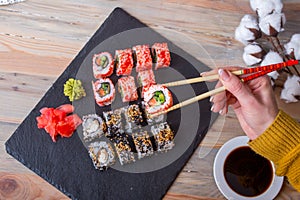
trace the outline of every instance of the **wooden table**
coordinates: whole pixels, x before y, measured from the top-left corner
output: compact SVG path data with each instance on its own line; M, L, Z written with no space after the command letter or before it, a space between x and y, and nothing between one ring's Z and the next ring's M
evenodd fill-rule
M243 46L234 39L234 31L243 15L252 12L249 7L248 0L229 0L219 1L199 0L129 1L131 0L115 1L104 0L100 1L91 1L70 0L66 1L52 0L29 0L25 2L8 6L0 6L0 137L0 199L69 199L67 197L41 178L36 175L6 153L4 144L14 131L56 79L60 75L113 9L118 6L123 8L131 14L153 28L162 28L180 33L201 44L209 56L198 58L204 62L212 62L208 58L212 59L216 66L235 65L243 65L242 54ZM215 155L224 142L243 133L234 114L231 110L227 116L218 118L193 156L179 175L165 197L167 199L224 199L214 182L212 174L212 167ZM300 4L299 0L285 0L284 9L287 18L286 31L279 36L285 43L291 35L300 30L300 20L299 16ZM281 191L276 199L300 199L300 193L296 192L286 180ZM286 104L278 98L278 105L295 118L300 119L300 103ZM281 88L276 88L277 98Z

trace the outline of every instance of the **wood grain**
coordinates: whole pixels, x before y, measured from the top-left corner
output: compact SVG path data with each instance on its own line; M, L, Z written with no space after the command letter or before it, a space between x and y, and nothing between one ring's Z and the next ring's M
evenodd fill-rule
M66 196L7 154L5 150L4 144L18 126L89 39L113 9L118 6L123 8L131 14L156 30L164 34L175 43L179 43L186 50L197 58L211 67L231 65L244 65L242 61L243 45L234 40L234 31L243 15L251 12L248 0L167 0L163 1L153 0L132 1L128 0L113 1L109 0L93 1L68 0L64 1L54 0L28 0L22 3L6 6L0 6L0 128L0 199L68 199ZM214 182L212 171L214 158L218 150L226 141L243 133L234 113L231 109L226 117L220 116L210 129L207 135L177 178L165 197L165 199L175 200L180 199L224 199ZM299 32L300 24L299 12L300 4L299 0L284 0L284 10L287 20L284 32L280 34L280 38L285 44L293 33ZM279 97L281 88L275 88L278 105L295 118L300 121L300 108L299 103L289 104L284 103ZM282 189L276 199L300 199L300 193L295 191L286 180Z

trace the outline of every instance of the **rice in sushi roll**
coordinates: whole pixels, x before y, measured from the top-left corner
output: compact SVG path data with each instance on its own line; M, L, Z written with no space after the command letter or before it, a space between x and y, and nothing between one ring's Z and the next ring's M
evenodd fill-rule
M125 124L125 129L126 131L131 133L133 129L136 129L140 127L143 121L143 116L141 111L138 105L137 104L133 104L128 106L123 109L125 117L126 125Z
M141 132L132 134L133 138L133 139L138 155L138 159L144 158L146 156L151 156L153 153L153 147L148 134L147 131L143 131Z
M117 154L121 165L127 164L133 162L135 162L135 158L131 148L129 144L129 142L124 141L120 141L116 143L114 143Z
M115 153L112 146L108 143L104 141L99 141L101 142L95 142L90 144L88 148L90 158L92 159L93 164L95 168L101 170L105 170L109 167L113 165L115 162Z
M173 148L175 144L174 143L174 134L167 122L165 122L155 125L154 124L151 128L151 131L154 136L155 141L157 149L158 152L162 152L167 151Z
M140 72L146 70L152 69L152 62L151 53L149 47L149 45L137 45L132 48L134 53L134 57L136 61L136 72Z
M160 68L167 67L171 66L170 65L171 58L170 56L170 52L167 43L155 43L154 45L153 43L152 49L153 61L155 64L155 68L156 70Z
M158 112L163 111L171 107L173 103L173 101L171 93L165 86L161 85L153 85L149 87L149 88L144 94L144 99L146 112L150 114L153 114Z
M125 76L127 77L122 77L118 79L118 91L120 92L122 99L123 103L124 102L134 101L138 99L137 89L135 84L134 77L130 76Z
M95 99L97 104L102 107L103 106L109 105L114 101L115 97L115 90L114 86L112 82L109 78L102 78L93 83L92 81L92 83L94 94Z
M107 129L105 122L103 121L101 117L96 114L92 114L84 116L83 117L83 121L82 125L83 129L83 140L86 142L92 141L92 140L101 138L103 136Z
M98 54L95 54L93 57L93 69L94 77L97 79L104 78L109 76L113 73L114 67L114 61L110 53L108 52L102 52Z
M125 75L129 75L128 76L131 74L134 62L133 63L133 59L132 50L130 49L126 49L124 50L116 50L115 56L116 64L116 72L117 76Z

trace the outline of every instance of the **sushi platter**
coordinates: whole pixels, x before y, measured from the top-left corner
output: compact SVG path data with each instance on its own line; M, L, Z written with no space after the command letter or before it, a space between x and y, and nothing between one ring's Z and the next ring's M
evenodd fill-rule
M136 156L139 160L147 156L151 156L156 152L165 152L172 149L174 145L174 133L171 129L168 123L164 120L164 116L159 116L151 119L150 114L165 110L171 106L173 101L171 92L165 87L156 83L152 65L154 65L155 70L170 67L171 59L169 48L167 43L154 43L150 49L149 44L138 45L122 50L115 50L115 57L108 52L100 52L93 55L92 59L93 77L98 80L92 81L92 85L95 101L100 108L110 106L114 103L116 93L116 88L120 95L123 103L130 102L136 102L117 109L104 112L90 114L83 116L82 132L78 131L87 149L96 169L104 170L116 163L117 156L121 165L136 162ZM117 77L117 86L114 85L110 78L115 73ZM132 74L133 70L137 71L136 80ZM140 87L139 92L135 82L138 82ZM116 147L114 151L112 146Z
M197 83L176 87L168 88L160 84L199 76L200 71L208 71L208 67L161 35L121 9L116 8L89 41L22 123L5 145L7 152L64 193L73 199L161 199L204 137L212 121L217 117L210 113L210 104L208 100L203 100L196 103L153 118L151 114L163 111L187 98L206 92L215 86L213 84ZM43 128L45 121L41 112L46 106L51 114L61 113L64 118L56 123L61 124L59 135L51 134L55 130ZM75 130L73 135L65 134L64 128L70 126ZM76 84L76 95L72 94L69 86ZM64 119L76 119L76 125ZM77 114L65 116L72 112ZM68 109L64 114L63 109Z

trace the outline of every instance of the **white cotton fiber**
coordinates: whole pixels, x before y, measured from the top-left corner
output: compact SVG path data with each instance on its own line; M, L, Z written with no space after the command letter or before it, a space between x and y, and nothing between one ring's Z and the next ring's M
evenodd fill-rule
M268 15L272 13L273 12L281 13L283 6L283 4L281 0L250 0L250 5L253 10L257 12L258 16L261 18L263 18Z
M264 55L265 54L264 51L258 43L252 43L245 46L243 55L243 59L246 64L247 65L251 66L257 64L261 62Z
M279 63L283 62L283 58L276 52L271 51L269 52L268 52L261 63L261 66L263 66ZM279 75L280 74L276 71L272 72L267 74L274 79L277 79Z
M261 36L260 31L258 26L258 22L256 17L252 15L245 15L241 20L239 26L236 28L235 33L235 39L241 42L246 45L248 43L253 41Z
M266 34L267 35L273 36L277 36L278 33L284 30L282 26L285 24L286 20L284 13L280 13L274 12L273 13L264 17L260 19L259 26L262 32ZM272 27L275 31L276 32L272 32Z
M293 54L295 57L295 59L300 60L300 34L294 34L291 38L290 42L288 42L288 43L284 45L285 51L286 49L286 54L290 54L289 55Z
M284 89L282 90L280 98L284 100L285 100L286 103L297 102L298 100L294 97L296 96L300 96L300 77L295 75L291 76L289 76L286 81L284 85Z

